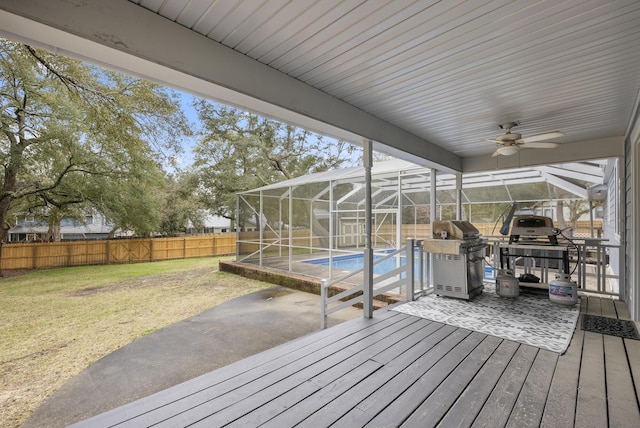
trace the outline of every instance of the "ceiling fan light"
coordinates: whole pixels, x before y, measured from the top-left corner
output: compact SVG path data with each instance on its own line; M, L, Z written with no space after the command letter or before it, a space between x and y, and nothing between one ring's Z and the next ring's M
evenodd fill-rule
M497 152L501 155L503 155L507 156L512 155L518 152L519 148L518 147L514 145L509 145L511 146L504 146L497 149Z

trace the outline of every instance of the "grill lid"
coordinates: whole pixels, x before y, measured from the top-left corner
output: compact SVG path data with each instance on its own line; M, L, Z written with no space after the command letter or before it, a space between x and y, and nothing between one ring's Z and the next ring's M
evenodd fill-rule
M434 221L432 224L432 237L436 239L447 239L468 240L477 239L479 236L479 230L473 226L471 222L465 221L451 220L449 221Z

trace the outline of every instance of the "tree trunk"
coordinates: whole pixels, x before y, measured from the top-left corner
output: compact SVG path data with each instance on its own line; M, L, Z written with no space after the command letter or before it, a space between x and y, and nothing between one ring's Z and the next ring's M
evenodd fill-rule
M8 215L13 199L12 195L13 195L17 188L17 172L16 163L21 160L21 151L12 144L11 149L11 159L9 165L5 166L4 180L2 185L0 201L0 276L2 276L1 259L2 261L2 247L7 240L10 227L8 221Z
M48 225L48 230L46 236L46 240L50 242L61 242L61 224L60 226L61 219L61 215L60 211L56 208L52 208L49 214Z
M558 227L562 232L564 234L569 237L572 237L573 229L567 229L567 225L564 216L564 201L558 200L556 207L556 215L558 223ZM566 229L566 234L565 232Z

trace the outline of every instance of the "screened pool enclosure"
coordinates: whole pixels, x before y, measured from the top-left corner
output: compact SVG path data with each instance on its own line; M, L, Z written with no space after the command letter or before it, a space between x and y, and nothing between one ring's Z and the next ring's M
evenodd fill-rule
M386 252L403 247L408 238L424 238L430 236L431 221L461 219L470 221L486 236L497 235L501 225L500 217L515 200L519 207L533 213L554 218L557 201L588 201L592 189L603 187L606 166L612 162L600 161L459 175L445 173L397 159L374 164L371 172L372 218L372 245L381 258ZM363 167L354 167L304 176L237 194L237 261L322 278L332 279L344 271L358 266L365 240L365 176ZM591 210L591 233L594 237L599 224L597 210Z

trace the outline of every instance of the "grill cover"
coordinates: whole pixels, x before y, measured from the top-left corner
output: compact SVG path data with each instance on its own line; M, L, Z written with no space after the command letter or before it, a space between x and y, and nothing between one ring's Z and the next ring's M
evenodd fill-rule
M447 239L468 240L477 239L479 236L479 231L469 221L455 221L434 221L432 224L432 237L436 239Z

